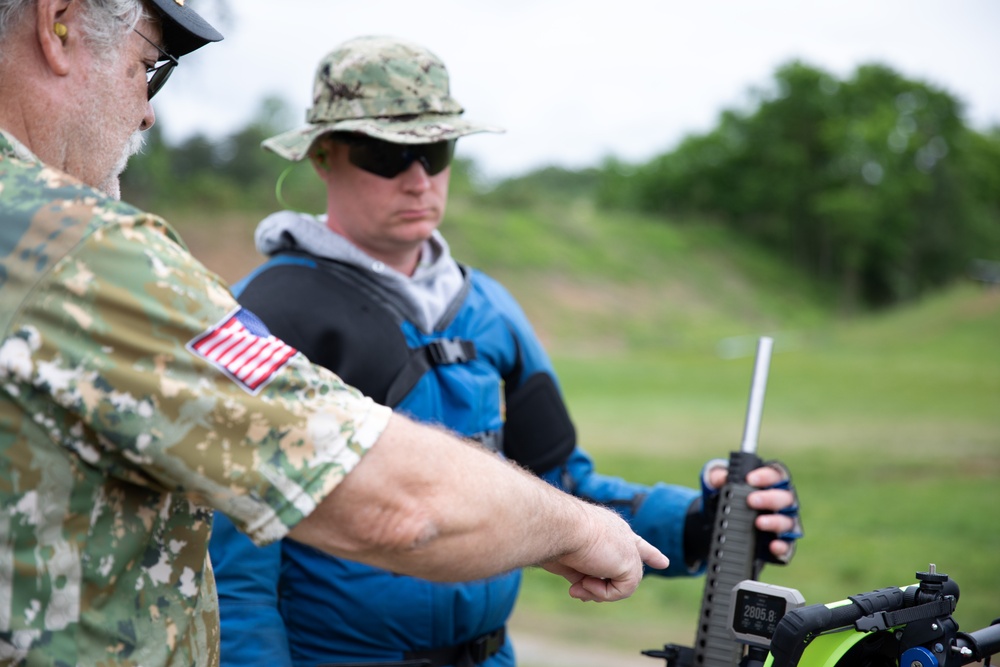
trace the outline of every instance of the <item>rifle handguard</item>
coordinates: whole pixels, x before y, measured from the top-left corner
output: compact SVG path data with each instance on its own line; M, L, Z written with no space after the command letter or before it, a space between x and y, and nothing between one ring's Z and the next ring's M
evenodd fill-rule
M746 474L763 464L757 455L744 452L731 452L728 481L720 491L708 556L706 579L695 647L695 664L710 667L728 667L738 663L743 647L732 638L725 614L712 613L712 610L729 609L734 586L745 579L755 579L761 564L756 557L758 536L754 521L758 513L747 506L747 497L755 488L746 483Z

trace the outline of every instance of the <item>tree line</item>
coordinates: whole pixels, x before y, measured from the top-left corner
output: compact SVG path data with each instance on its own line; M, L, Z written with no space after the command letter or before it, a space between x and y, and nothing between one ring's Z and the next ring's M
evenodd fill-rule
M709 217L764 246L823 281L833 283L844 303L877 306L905 301L943 285L965 272L974 259L1000 259L1000 127L981 134L964 123L961 103L946 91L906 78L886 66L872 64L861 66L844 81L821 69L796 61L778 69L773 88L760 93L749 111L724 111L712 132L687 138L675 149L644 164L630 165L610 160L603 166L598 198L604 205L637 209L674 218Z
M662 217L667 224L720 224L801 268L808 276L833 285L846 306L879 307L909 300L954 281L976 261L1000 259L1000 127L980 133L965 122L961 102L943 89L904 77L885 65L865 64L843 80L819 68L795 60L778 68L769 87L755 92L748 109L723 111L713 131L687 137L675 148L640 164L629 164L612 157L595 167L574 171L550 167L482 188L474 164L461 160L453 167L452 196L473 195L482 206L522 207L557 197L588 197L607 210L631 210ZM143 154L132 160L122 179L125 199L152 210L191 208L207 211L267 212L281 206L316 212L325 210L324 192L307 163L294 165L259 148L260 141L295 124L281 99L264 99L255 118L244 128L219 141L198 135L169 146L154 125Z

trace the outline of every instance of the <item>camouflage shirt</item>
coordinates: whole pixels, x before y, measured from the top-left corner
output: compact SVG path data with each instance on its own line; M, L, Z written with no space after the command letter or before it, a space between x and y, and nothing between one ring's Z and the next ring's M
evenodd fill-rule
M165 221L116 201L43 164L10 136L0 132L0 665L210 665L218 662L218 620L215 585L206 553L213 509L224 512L259 545L281 538L336 486L382 432L390 413L266 333L235 301L222 281L195 260ZM249 376L240 367L249 357L259 364ZM220 355L218 349L236 340L243 346Z

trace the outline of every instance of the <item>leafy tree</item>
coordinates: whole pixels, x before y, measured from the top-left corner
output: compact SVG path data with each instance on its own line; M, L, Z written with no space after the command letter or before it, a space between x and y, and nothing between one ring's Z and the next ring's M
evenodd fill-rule
M912 298L961 274L973 248L988 239L996 246L997 208L988 203L1000 164L992 141L964 127L961 105L951 95L928 84L907 79L878 63L859 67L851 78L841 82L827 72L796 61L777 69L773 90L758 92L755 106L747 112L724 111L715 130L687 138L673 151L636 168L606 162L599 192L602 203L666 214L694 212L719 219L825 280L837 282L845 306L888 304Z

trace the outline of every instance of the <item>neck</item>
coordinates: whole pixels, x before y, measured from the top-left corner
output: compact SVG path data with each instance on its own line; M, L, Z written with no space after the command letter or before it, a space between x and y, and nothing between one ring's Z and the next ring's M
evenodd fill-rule
M367 248L354 243L355 246L374 259L382 262L387 266L404 275L412 277L416 269L421 257L421 247L394 252L386 250L379 250L371 248Z
M347 233L328 215L326 226L332 231L345 239L362 252L373 259L381 262L387 266L404 275L412 277L419 263L424 245L424 240L413 243L368 243L362 238L357 238Z
M0 100L0 129L16 139L34 153L38 151L31 143L28 126L31 116L30 109L22 108L22 100L20 96L10 95L1 95ZM4 69L0 74L0 89L5 91L16 90L20 83L13 77L8 76L8 72Z
M66 125L60 121L60 107L42 86L35 85L38 79L20 75L16 68L2 67L0 71L0 91L18 91L18 94L0 95L0 128L16 139L46 165L65 170L67 142L63 140L60 130ZM12 52L4 56L4 65L16 60Z

